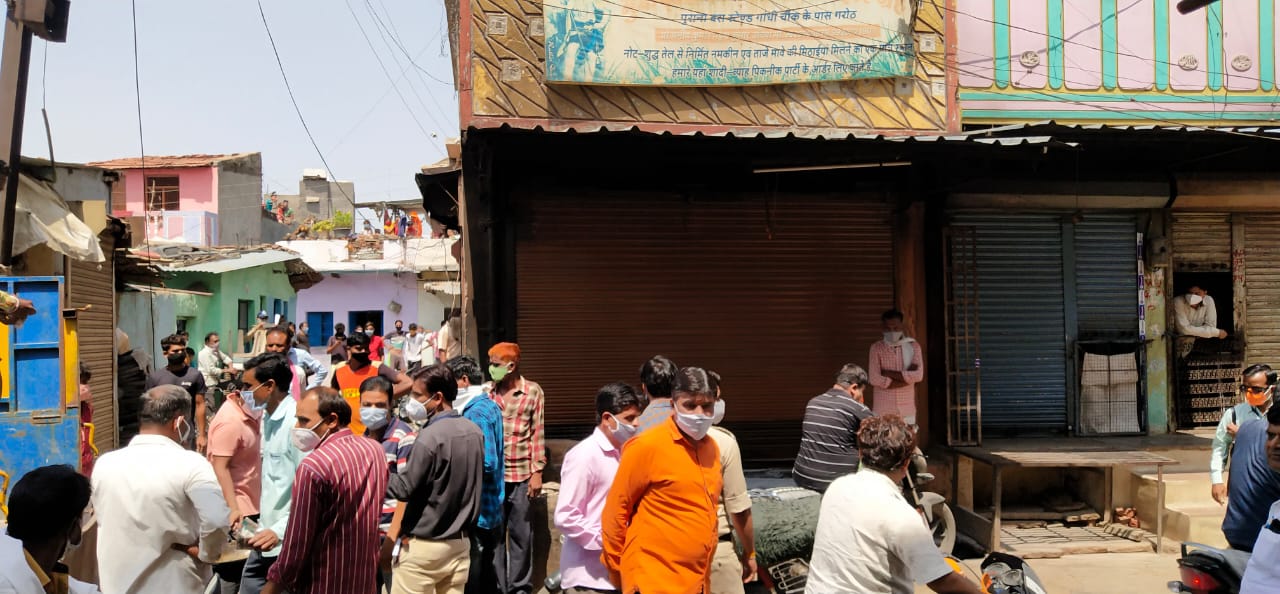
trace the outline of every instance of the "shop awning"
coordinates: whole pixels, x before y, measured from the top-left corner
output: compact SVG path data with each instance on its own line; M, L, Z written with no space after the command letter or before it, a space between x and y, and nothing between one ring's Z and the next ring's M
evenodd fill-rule
M84 222L71 212L65 200L47 184L24 174L19 176L20 182L17 199L13 254L20 254L37 245L44 245L73 259L90 262L104 262L105 258L95 234Z

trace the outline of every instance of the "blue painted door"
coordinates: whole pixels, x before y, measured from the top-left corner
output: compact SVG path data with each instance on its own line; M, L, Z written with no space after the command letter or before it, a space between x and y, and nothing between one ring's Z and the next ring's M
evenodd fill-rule
M306 315L307 322L310 333L308 337L311 346L326 346L333 333L333 312L308 312Z

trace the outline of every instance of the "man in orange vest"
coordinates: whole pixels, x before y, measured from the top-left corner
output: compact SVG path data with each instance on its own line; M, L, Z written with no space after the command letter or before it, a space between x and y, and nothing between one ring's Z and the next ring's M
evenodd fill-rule
M412 390L412 380L404 374L392 368L371 360L369 348L370 338L366 334L352 333L346 339L348 358L346 362L335 364L330 375L330 386L339 391L354 411L360 410L360 384L367 378L379 375L385 378L393 384L394 397L398 398ZM354 434L363 435L366 427L356 418L352 418L349 426Z

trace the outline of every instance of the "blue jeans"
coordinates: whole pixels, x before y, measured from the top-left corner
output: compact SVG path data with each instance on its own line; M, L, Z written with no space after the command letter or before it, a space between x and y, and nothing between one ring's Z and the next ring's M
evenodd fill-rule
M240 584L240 594L259 594L266 585L268 572L278 557L264 557L259 551L252 551L249 557L245 562Z

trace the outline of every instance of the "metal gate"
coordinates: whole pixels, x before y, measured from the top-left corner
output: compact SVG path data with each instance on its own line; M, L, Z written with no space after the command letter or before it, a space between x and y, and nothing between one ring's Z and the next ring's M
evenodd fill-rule
M951 223L975 228L976 282L982 289L978 305L978 323L982 331L981 349L982 411L981 423L984 434L1060 431L1068 426L1067 352L1063 258L1063 226L1061 214L1019 214L982 211L954 213Z
M981 445L982 393L980 357L980 331L977 307L979 294L975 232L973 227L953 226L944 230L944 279L947 350L947 443L952 446Z
M1246 289L1246 361L1250 363L1266 363L1273 366L1280 364L1280 215L1248 215L1245 225L1245 270L1235 271L1244 277Z
M1231 215L1226 213L1190 213L1180 212L1173 215L1172 231L1173 241L1173 258L1176 271L1190 272L1230 271L1231 263Z
M1089 213L1074 224L1075 279L1080 340L1112 339L1131 341L1138 339L1138 278L1137 269L1136 216L1126 213Z

